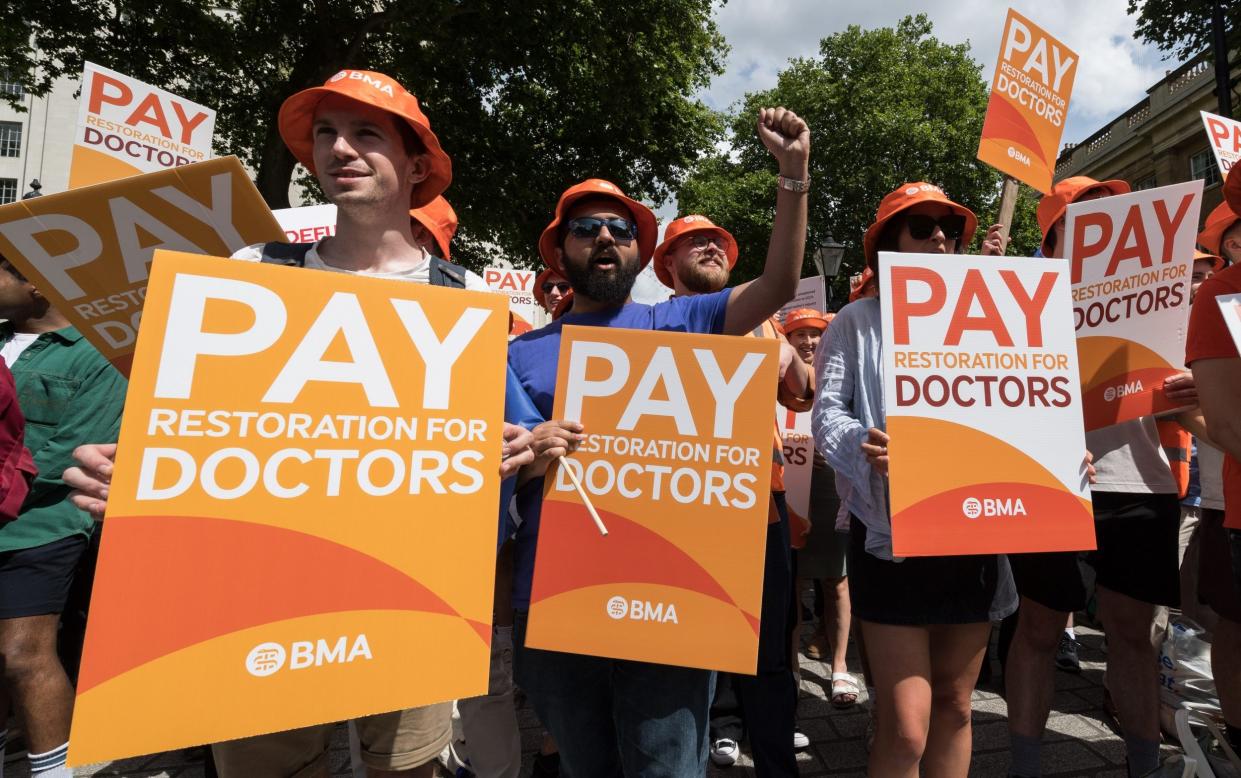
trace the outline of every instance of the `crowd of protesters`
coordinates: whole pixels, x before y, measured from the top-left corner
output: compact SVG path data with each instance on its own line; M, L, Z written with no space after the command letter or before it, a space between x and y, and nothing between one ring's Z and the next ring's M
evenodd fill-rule
M513 696L519 687L545 729L533 774L584 778L704 776L708 762L730 766L747 747L759 776L797 775L796 749L809 743L796 723L804 594L815 592L806 656L830 665L830 702L841 708L866 703L873 726L868 773L873 776L966 776L972 758L971 695L986 661L993 625L1001 622L1001 658L1009 716L1012 776L1037 776L1057 667L1077 666L1072 618L1093 595L1107 640L1107 683L1133 777L1157 770L1161 735L1153 628L1161 606L1211 619L1214 674L1229 742L1241 748L1241 360L1213 298L1241 289L1241 175L1226 180L1226 200L1208 216L1199 240L1185 371L1161 389L1182 411L1165 418L1146 417L1089 433L1087 449L1098 547L1094 552L893 558L878 270L881 253L965 254L980 226L975 213L930 182L903 183L880 201L863 241L866 266L840 312L799 309L775 318L796 292L805 250L811 130L794 112L779 107L760 110L754 129L778 168L772 231L763 270L754 281L728 286L739 246L727 229L698 214L670 221L661 240L654 212L607 180L587 179L564 190L536 247L546 269L536 278L534 295L553 317L549 325L510 342L490 688L486 696L356 719L362 759L371 775L432 776L440 759L482 778L515 778L522 760ZM779 342L778 402L791 411L811 414L814 446L809 516L799 517L786 506L781 443L774 424L757 672L741 675L536 649L524 644L545 474L555 458L573 453L585 438L581 424L553 418L561 326L566 324L769 338ZM78 654L91 578L127 383L17 269L5 261L0 270L0 514L0 653L5 670L0 721L16 722L34 776L70 776L65 762ZM481 278L450 261L456 217L444 196L453 168L415 97L379 73L367 78L337 78L288 98L279 114L280 136L337 208L336 234L311 244L265 244L241 250L235 258L469 290L486 289ZM215 744L213 768L226 778L327 776L331 724ZM1038 207L1042 257L1063 257L1066 206L1130 191L1126 182L1074 178L1059 182ZM654 306L630 301L636 276L648 263L674 296ZM1166 429L1192 436L1190 478L1183 484L1165 446ZM993 224L978 243L983 256L1006 253L1005 230ZM970 455L945 442L945 458L967 467ZM845 657L852 639L861 665L851 672Z

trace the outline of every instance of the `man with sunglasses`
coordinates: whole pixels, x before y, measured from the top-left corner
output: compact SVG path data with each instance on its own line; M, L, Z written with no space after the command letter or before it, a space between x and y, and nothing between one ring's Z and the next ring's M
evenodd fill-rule
M658 226L653 212L609 182L593 178L568 189L559 199L554 218L540 238L539 251L545 263L570 281L574 297L573 310L540 330L518 338L510 344L509 365L545 419L552 417L561 331L563 324L742 335L761 325L794 295L804 256L807 211L809 130L804 121L783 107L759 111L757 134L779 164L775 219L764 272L759 278L734 288L670 300L653 306L628 302L635 279L655 251ZM535 427L536 462L523 469L517 500L524 522L518 533L514 589L516 678L560 747L562 771L568 776L670 778L706 773L711 675L710 671L577 655L527 648L523 645L542 495L542 479L549 463L559 456L572 453L584 438L581 424L557 419Z
M773 425L774 436L768 533L766 540L757 675L719 674L711 721L711 759L721 767L735 763L743 730L748 736L757 776L797 776L795 720L797 685L791 660L793 654L792 631L797 618L794 601L794 577L790 547L790 517L784 495L782 443L777 426ZM717 293L726 286L739 253L734 236L703 215L688 215L675 220L666 227L664 241L656 248L653 259L656 276L679 297ZM772 318L747 333L752 336L776 339L780 346L778 402L794 412L809 412L813 399L813 381L808 366L785 339ZM809 745L803 734L797 746Z

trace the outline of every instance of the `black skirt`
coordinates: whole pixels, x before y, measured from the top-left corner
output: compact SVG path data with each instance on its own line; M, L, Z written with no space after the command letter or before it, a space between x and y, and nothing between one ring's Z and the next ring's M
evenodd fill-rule
M1003 555L908 557L899 562L880 559L865 551L867 529L857 518L852 516L848 559L850 599L853 618L880 624L911 626L926 626L938 624L968 624L1000 620L1016 611L1018 600L1007 556Z

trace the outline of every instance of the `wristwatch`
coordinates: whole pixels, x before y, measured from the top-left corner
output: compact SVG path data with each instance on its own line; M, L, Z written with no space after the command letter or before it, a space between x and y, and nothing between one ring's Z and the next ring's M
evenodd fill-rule
M804 193L808 191L810 186L810 177L803 180L787 178L781 175L778 178L778 187L793 192L800 193Z

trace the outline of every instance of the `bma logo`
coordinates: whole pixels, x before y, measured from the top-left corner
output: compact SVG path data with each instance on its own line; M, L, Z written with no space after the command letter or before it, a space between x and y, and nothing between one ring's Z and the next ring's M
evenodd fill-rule
M1028 167L1031 163L1030 157L1011 146L1007 150L1008 156Z
M940 187L930 184L923 183L918 185L908 187L905 191L906 196L913 196L921 192L933 192L943 194L943 191Z
M246 669L252 675L258 677L270 676L285 667L287 658L289 671L331 664L350 663L359 659L372 660L373 656L365 634L360 634L351 641L345 636L341 636L333 644L322 638L315 641L294 641L287 650L280 643L266 642L253 648L246 658Z
M985 498L981 500L971 497L964 500L962 506L962 511L966 518L973 519L995 517L1011 517L1028 515L1021 498Z
M362 81L368 85L390 96L394 96L393 86L380 79L377 79L362 71L348 70L342 70L333 75L327 83L334 83L343 79L347 78L351 80Z
M615 620L619 620L625 618L628 613L628 602L625 598L618 596L614 596L607 602L607 612L610 617Z
M1104 400L1107 402L1112 402L1123 397L1140 393L1144 390L1141 380L1137 380L1130 383L1107 387L1104 392Z
M631 620L679 624L675 603L652 603L648 601L635 599L629 600L620 596L614 596L608 600L606 609L609 616L615 620L621 620L627 617Z

